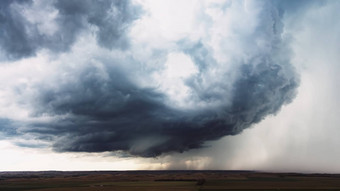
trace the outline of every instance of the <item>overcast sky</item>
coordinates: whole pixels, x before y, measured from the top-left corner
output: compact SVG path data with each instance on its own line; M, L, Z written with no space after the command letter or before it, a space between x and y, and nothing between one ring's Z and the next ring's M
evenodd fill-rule
M164 0L160 1L146 0L121 1L63 0L43 1L6 0L0 2L0 170L115 170L138 169L216 169L315 172L340 172L340 117L339 82L340 40L339 1L283 1Z

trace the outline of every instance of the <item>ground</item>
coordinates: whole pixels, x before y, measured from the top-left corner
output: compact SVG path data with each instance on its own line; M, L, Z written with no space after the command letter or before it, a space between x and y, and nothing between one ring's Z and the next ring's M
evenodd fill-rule
M107 191L111 190L120 191L170 191L174 190L179 191L212 191L235 190L315 190L340 190L340 174L309 174L287 173L270 173L247 171L90 171L70 172L50 171L44 172L0 172L0 191L26 190L47 191L68 191L73 190L96 191Z

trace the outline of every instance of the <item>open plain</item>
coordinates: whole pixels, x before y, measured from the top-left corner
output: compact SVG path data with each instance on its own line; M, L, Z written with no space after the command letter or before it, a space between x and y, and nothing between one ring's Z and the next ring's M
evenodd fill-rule
M309 174L287 173L271 173L247 171L74 171L70 172L66 171L44 171L40 172L0 172L0 191L28 190L51 191L68 191L73 190L96 191L107 191L111 190L120 191L157 191L161 190L168 191L172 190L181 191L213 191L236 190L312 190L340 190L340 174Z

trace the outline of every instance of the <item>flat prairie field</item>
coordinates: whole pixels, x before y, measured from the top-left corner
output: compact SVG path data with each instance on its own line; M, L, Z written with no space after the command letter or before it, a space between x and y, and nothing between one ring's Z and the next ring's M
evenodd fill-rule
M32 190L41 191L69 191L73 190L96 191L169 191L214 191L247 190L285 190L289 191L298 190L311 190L315 191L322 190L335 190L340 191L340 174L310 174L288 173L271 173L248 171L71 171L40 171L38 172L0 172L0 191Z

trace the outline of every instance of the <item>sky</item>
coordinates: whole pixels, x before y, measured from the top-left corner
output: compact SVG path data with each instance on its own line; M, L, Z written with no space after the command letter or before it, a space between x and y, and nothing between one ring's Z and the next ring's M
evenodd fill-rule
M128 1L58 0L0 0L0 171L23 170L169 170L205 169L218 170L254 170L284 172L307 172L340 173L340 131L339 106L340 38L339 1L307 1L279 0L243 1L221 0L132 0Z

